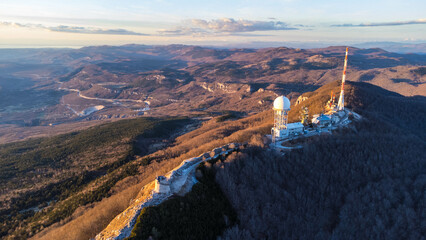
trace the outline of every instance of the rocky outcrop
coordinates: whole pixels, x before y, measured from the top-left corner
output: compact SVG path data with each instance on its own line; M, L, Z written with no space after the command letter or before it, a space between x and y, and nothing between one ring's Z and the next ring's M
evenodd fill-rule
M241 90L244 86L250 88L250 86L246 84L226 83L212 83L202 82L198 85L204 89L210 92L232 93L235 93Z
M295 105L297 105L304 101L308 99L308 97L302 96L302 95L298 97L296 101Z

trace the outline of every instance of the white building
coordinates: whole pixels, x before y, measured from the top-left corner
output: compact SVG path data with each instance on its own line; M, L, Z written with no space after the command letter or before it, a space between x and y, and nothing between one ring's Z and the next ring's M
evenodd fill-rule
M288 124L288 112L290 109L290 103L289 99L284 96L278 96L274 101L273 107L274 113L274 126L271 130L272 138L273 142L278 139L282 139L287 137L290 135L295 135L303 133L304 127L302 123L300 122Z
M156 179L155 183L155 187L154 191L158 193L169 193L170 191L170 183L169 183L167 178L163 176L158 176Z
M287 127L288 135L295 135L302 134L304 130L304 125L300 122L297 122L293 123L287 124Z
M273 140L274 142L276 138L280 139L284 137L288 136L287 126L288 116L288 112L290 109L290 103L289 99L284 96L278 96L274 101L273 107L274 113L274 126L271 131L271 132Z
M320 114L321 115L318 114L314 115L313 114L312 123L315 125L319 127L325 127L330 125L331 123L331 119L328 115Z

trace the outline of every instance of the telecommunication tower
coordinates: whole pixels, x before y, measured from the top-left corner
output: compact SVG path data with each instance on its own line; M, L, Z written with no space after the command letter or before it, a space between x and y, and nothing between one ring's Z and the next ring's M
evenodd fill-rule
M347 62L348 52L348 47L346 47L346 52L345 56L344 67L342 79L342 82L340 95L337 107L339 111L345 110L344 109L344 85L346 77Z
M307 125L308 123L309 112L308 107L304 106L305 107L302 107L300 111L300 115L299 117L301 121L301 122L303 125Z
M335 96L332 90L331 92L330 99L327 103L325 107L325 110L331 113L332 113L336 112L337 108L337 106L335 102Z

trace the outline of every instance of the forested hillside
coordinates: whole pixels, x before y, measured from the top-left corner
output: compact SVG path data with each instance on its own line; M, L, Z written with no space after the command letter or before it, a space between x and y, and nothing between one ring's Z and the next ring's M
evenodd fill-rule
M353 123L351 127L336 132L332 135L319 136L306 140L303 145L303 149L287 152L284 156L264 147L262 143L254 145L230 157L222 164L215 166L217 172L216 179L237 212L239 223L225 232L221 239L422 239L426 231L425 223L426 165L426 143L424 139L425 127L425 100L421 98L407 98L364 83L350 83L347 92L347 105L363 115L363 121Z
M105 197L100 201L79 208L69 217L62 222L53 225L38 233L33 239L88 239L93 238L106 227L116 216L127 208L136 199L143 197L146 185L152 182L156 176L163 175L178 166L183 160L200 155L202 153L231 142L248 142L255 134L268 134L272 125L272 114L268 111L245 118L239 119L235 115L232 119L214 118L207 121L197 128L192 127L188 128L186 133L175 138L170 146L163 146L153 153L143 157L139 157L125 164L115 171L120 171L120 169L129 169L134 176L128 176L116 183L109 192L109 196ZM206 190L205 185L201 190Z
M142 156L148 154L150 145L169 137L174 132L189 122L186 118L172 119L138 118L138 119L126 120L97 126L84 131L60 135L53 137L36 139L2 145L0 147L0 159L1 203L0 214L1 226L0 237L7 235L11 238L26 238L48 226L70 216L79 207L99 200L110 195L110 190L117 182L126 177L137 174L137 168L130 166L120 167L132 161L135 156Z
M268 152L261 148L252 147L230 158L222 165L217 166L217 180L238 214L239 224L225 232L223 239L397 239L420 239L424 234L424 215L426 179L424 175L425 169L425 144L413 138L402 137L394 134L380 135L363 131L356 132L343 132L336 136L325 136L314 139L305 145L303 150L291 152L283 156Z
M353 122L348 128L337 130L331 135L322 135L298 141L304 149L287 152L283 155L269 148L267 139L258 134L253 134L247 147L223 160L209 163L201 168L215 178L221 189L231 203L238 216L237 224L227 229L220 235L223 239L418 239L424 235L424 199L426 180L424 173L426 169L424 131L426 124L422 122L417 122L415 116L425 117L424 99L416 97L408 98L379 88L369 84L348 82L346 89L347 106L362 114L363 120ZM150 236L156 239L186 239L190 236L187 230L199 236L199 232L205 232L204 239L214 239L210 232L223 230L223 217L214 214L227 211L226 205L218 205L214 200L208 207L203 205L205 196L209 194L209 190L194 186L193 190L184 197L178 197L142 211L132 235L131 239L144 239ZM290 118L295 121L301 106L309 106L312 114L320 113L328 99L330 90L337 91L341 86L336 82L324 86L314 92L303 94L309 98L290 111ZM198 195L198 202L190 202ZM223 193L217 192L217 200ZM195 219L194 212L200 213ZM205 224L195 224L196 220Z
M52 143L53 150L71 143L75 144L64 157L81 156L80 145L86 146L92 157L97 155L97 148L110 152L120 148L122 155L112 157L119 162L97 161L90 157L100 168L54 184L32 193L30 200L53 199L52 206L36 213L31 210L25 212L11 211L13 218L5 220L3 225L9 238L24 238L38 232L35 239L87 239L95 236L119 213L124 210L144 185L152 181L156 175L161 175L177 166L182 160L196 156L215 147L231 142L250 142L247 147L223 160L207 164L203 171L214 177L233 209L229 210L218 188L212 183L201 178L201 183L188 195L183 198L176 198L166 204L144 212L145 219L153 226L160 220L151 216L185 220L199 235L203 228L209 228L209 239L218 234L224 239L397 239L419 239L425 232L424 216L425 172L425 122L418 119L425 119L425 100L421 97L406 97L381 89L369 84L348 82L346 89L346 105L363 116L362 120L351 124L348 128L336 131L331 135L313 137L301 142L303 149L279 154L269 149L264 134L269 133L272 122L272 110L245 118L230 114L207 121L198 128L176 138L170 146L163 148L161 136L167 136L188 121L179 119L157 121L149 118L119 122L114 125L105 125L78 133L67 135L67 141L59 141L65 137L42 139L2 146L1 150L15 153L15 158L38 153L44 143ZM303 94L309 98L291 109L290 118L296 122L301 106L309 106L311 114L319 113L329 97L330 90L339 89L338 82L323 86L314 92ZM156 239L166 238L175 231L189 233L177 228L167 228L167 224L140 230L146 235L156 234ZM237 216L236 224L232 227L233 220L224 222L219 212L232 216L234 211ZM206 224L192 224L191 215L201 212L199 222L205 217ZM161 143L158 151L150 153L147 147L153 143ZM180 213L169 210L175 203L182 206ZM215 194L219 197L208 206L210 194ZM13 174L25 176L25 167ZM109 133L99 138L97 129ZM127 158L135 154L142 155L151 153L145 157ZM55 164L55 157L47 159ZM79 134L88 140L78 139ZM200 210L203 206L210 211ZM27 203L28 208L35 205ZM210 229L209 225L217 226Z
M169 199L157 206L147 207L142 210L133 229L130 237L126 238L127 240L148 239L151 235L156 239L195 239L216 239L217 235L221 234L224 228L228 227L234 224L236 220L236 215L227 199L215 181L215 172L212 166L220 160L210 160L206 163L201 163L197 168L197 172L196 177L198 181L193 187L191 191L184 196L176 196Z

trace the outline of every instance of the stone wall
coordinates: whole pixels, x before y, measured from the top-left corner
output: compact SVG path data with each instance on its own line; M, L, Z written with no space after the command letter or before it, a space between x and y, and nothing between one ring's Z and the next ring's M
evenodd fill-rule
M115 217L105 229L94 238L97 240L102 240L123 239L130 236L132 230L141 211L145 207L152 206L160 204L170 197L176 194L182 195L191 190L192 186L196 183L195 177L195 168L202 162L225 157L234 151L238 150L241 145L237 143L232 143L225 145L204 153L196 157L185 160L177 167L165 175L157 177L155 181L148 184L141 189L146 191L147 188L151 186L152 190L149 196L145 196L141 199L137 199L124 211ZM156 187L152 188L153 184Z

